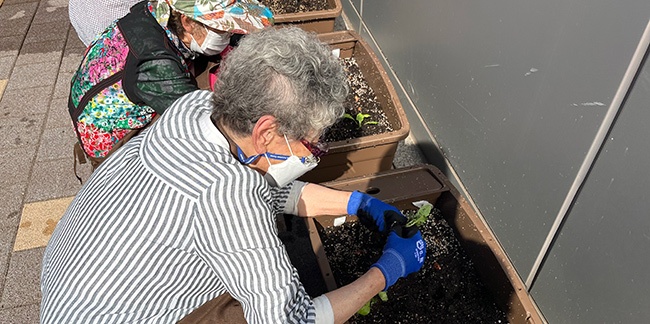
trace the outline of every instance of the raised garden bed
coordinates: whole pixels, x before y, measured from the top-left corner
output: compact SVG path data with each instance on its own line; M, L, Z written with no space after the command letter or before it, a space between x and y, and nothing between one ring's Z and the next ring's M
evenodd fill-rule
M319 33L325 33L334 31L335 19L341 15L342 7L340 0L261 0L260 2L269 7L274 14L275 25L281 27L288 25L294 25L304 30Z
M487 227L441 172L434 167L427 165L382 172L376 175L324 183L324 185L338 189L365 191L404 210L414 209L413 201L426 200L435 204L433 217L423 228L423 234L428 237L428 255L423 270L400 281L388 290L389 301L373 304L369 317L357 316L351 319L351 323L399 322L404 323L474 323L478 322L487 323L509 322L514 323L543 323L542 319L509 260ZM327 235L346 227L352 228L353 236L363 236L362 241L371 242L373 234L364 233L363 227L357 225L353 216L325 216L306 220L312 244L327 289L331 290L355 278L335 273L330 266L336 262L332 256L332 264L328 258ZM375 250L378 256L383 246L383 241L375 246L364 247L365 251L347 259L363 259ZM356 245L348 243L341 253L355 253ZM371 256L361 267L366 269L377 259ZM338 223L344 224L340 226L333 226ZM344 272L353 272L348 268Z
M387 132L370 135L363 134L359 137L329 142L330 148L329 153L322 157L318 167L304 175L300 180L317 183L376 173L391 169L398 143L409 135L409 126L406 116L389 77L376 56L367 43L362 40L354 31L340 31L317 35L321 40L340 52L340 57L344 60L352 58L362 75L365 82L372 91L389 127ZM357 130L353 122L350 127ZM363 127L373 127L373 125L367 125Z
M347 73L350 90L345 103L345 112L344 117L331 126L323 136L323 140L329 143L390 132L393 130L392 126L378 101L373 89L369 85L358 64L355 57L341 59Z
M272 12L276 15L314 11L324 10L329 9L327 0L261 0L260 2L270 8Z

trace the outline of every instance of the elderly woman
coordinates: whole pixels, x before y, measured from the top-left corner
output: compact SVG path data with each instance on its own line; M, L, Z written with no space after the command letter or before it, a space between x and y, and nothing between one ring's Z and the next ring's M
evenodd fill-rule
M72 80L68 106L79 142L74 152L81 163L85 162L84 153L95 167L114 150L148 124L182 95L197 89L196 83L192 75L191 62L198 54L209 55L218 54L228 46L232 35L249 33L270 26L273 21L271 11L254 0L163 0L156 2L141 2L133 6L130 13L112 24L90 44L82 61Z
M41 281L41 323L174 323L197 311L208 301L216 300L219 310L214 314L223 317L222 305L232 305L228 318L211 317L204 312L197 315L201 323L343 323L378 292L388 289L401 278L420 269L426 256L426 245L417 229L405 227L406 219L397 208L364 193L340 191L295 180L319 162L301 140L312 141L343 114L343 103L348 91L343 67L327 46L297 27L279 29L269 28L246 37L225 59L214 92L198 90L179 98L152 127L126 144L102 165L80 191L58 224L44 252ZM320 296L308 296L277 234L276 215L281 212L302 216L353 214L358 216L362 224L387 235L383 255L354 282Z

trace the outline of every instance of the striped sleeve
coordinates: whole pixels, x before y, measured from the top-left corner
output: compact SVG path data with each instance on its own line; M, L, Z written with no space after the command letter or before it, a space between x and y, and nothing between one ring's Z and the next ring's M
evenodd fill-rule
M198 209L201 216L197 218L197 237L200 242L204 242L200 251L209 262L214 265L215 271L231 295L242 303L246 318L251 323L315 323L315 314L313 304L300 283L296 270L291 264L284 247L276 234L274 214L270 204L271 196L264 190L246 190L246 188L265 188L258 181L265 181L260 177L247 178L241 175L215 184L208 189L200 200ZM229 271L218 271L226 268Z
M297 180L292 182L288 185L282 188L277 188L275 187L271 189L273 197L274 208L281 213L293 215L298 215L298 203L304 187L307 183Z

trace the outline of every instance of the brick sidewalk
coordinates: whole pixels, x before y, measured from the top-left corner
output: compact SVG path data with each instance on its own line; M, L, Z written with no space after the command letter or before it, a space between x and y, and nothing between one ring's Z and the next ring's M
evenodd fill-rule
M68 17L67 0L0 0L0 197L0 294L0 323L38 323L40 298L40 265L44 247L54 226L80 186L72 171L72 145L75 139L67 111L67 99L70 80L80 61L84 48L71 27ZM83 169L86 176L89 170Z

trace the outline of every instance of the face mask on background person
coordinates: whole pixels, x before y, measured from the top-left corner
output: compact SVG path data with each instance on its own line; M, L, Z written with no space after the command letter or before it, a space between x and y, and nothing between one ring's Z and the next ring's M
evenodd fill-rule
M216 55L220 53L229 45L230 41L230 33L225 33L219 34L203 26L207 33L202 45L199 46L193 35L190 34L191 39L190 46L190 50L207 56L211 56Z
M264 177L271 186L276 187L284 187L304 174L317 166L319 159L312 155L301 158L293 154L291 147L285 134L285 139L290 151L291 156L271 153L267 152L249 157L246 157L239 147L237 147L239 161L245 164L249 164L256 160L259 156L263 155L267 160L269 167ZM269 158L277 160L283 160L282 162L272 165Z

